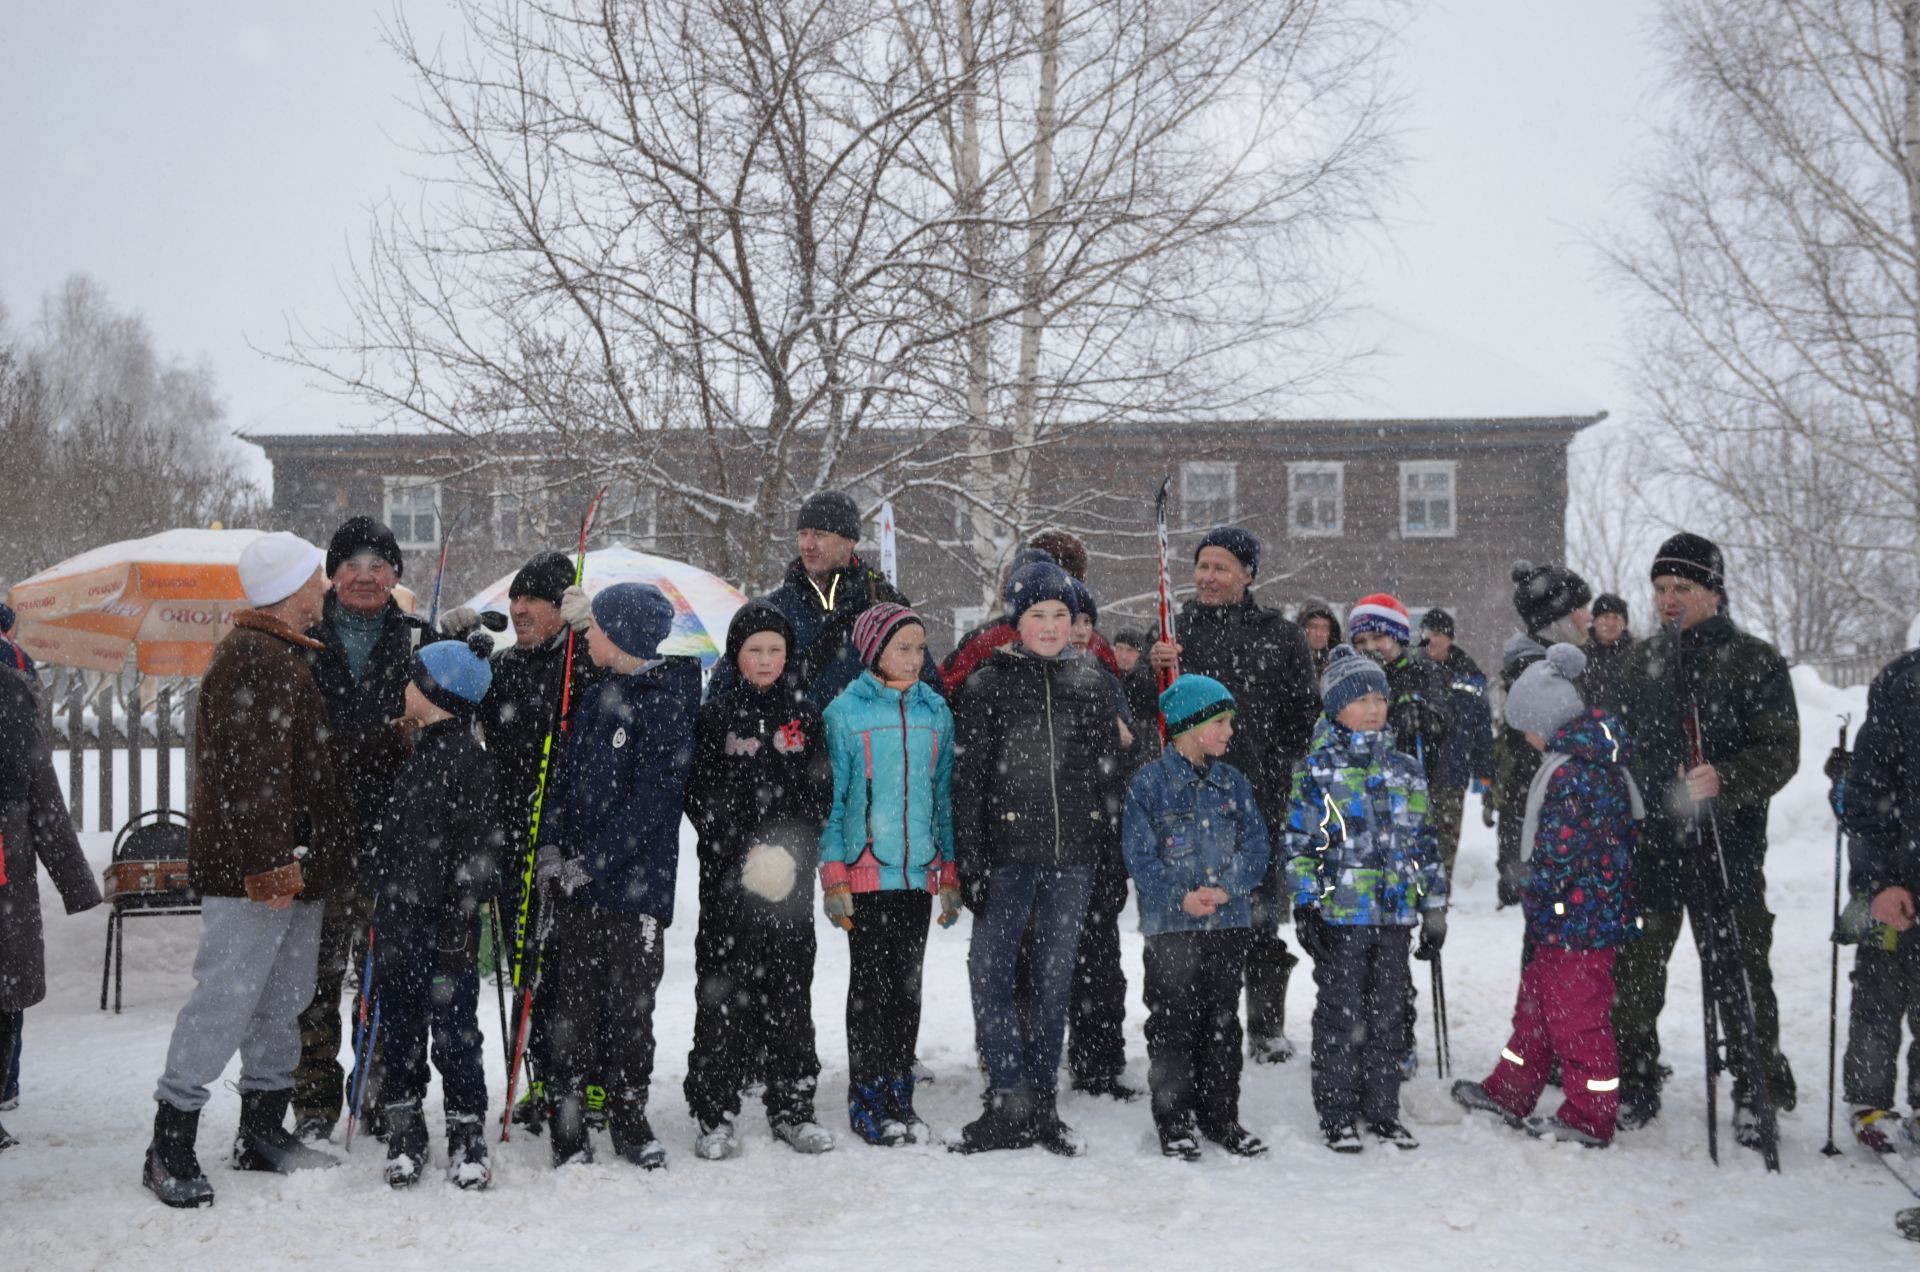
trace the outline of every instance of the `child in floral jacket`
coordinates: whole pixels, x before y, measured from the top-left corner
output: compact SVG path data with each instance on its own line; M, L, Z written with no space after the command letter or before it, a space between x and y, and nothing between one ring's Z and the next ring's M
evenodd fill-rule
M1299 940L1313 958L1317 998L1313 1021L1312 1086L1315 1105L1329 1147L1340 1152L1361 1151L1360 1122L1377 1139L1409 1150L1419 1143L1399 1121L1399 1090L1410 986L1407 959L1413 926L1421 926L1421 952L1437 951L1445 937L1446 880L1428 824L1428 789L1418 761L1398 750L1387 722L1387 677L1377 664L1343 644L1333 651L1321 682L1324 712L1307 755L1295 768L1284 848Z
M1630 863L1644 806L1626 766L1631 756L1620 721L1605 711L1585 707L1577 687L1587 661L1578 647L1559 643L1521 675L1507 697L1506 723L1546 755L1529 788L1521 842L1525 872L1521 888L1528 947L1509 1040L1495 1069L1484 1082L1457 1082L1452 1095L1466 1108L1487 1111L1535 1135L1603 1147L1613 1139L1619 1104L1619 1059L1611 1018L1614 951L1640 935L1632 898ZM1558 1060L1565 1099L1552 1117L1529 1117Z

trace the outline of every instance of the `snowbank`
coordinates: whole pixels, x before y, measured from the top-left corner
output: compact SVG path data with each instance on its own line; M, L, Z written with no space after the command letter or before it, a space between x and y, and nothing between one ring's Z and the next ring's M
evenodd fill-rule
M1418 1152L1335 1157L1319 1145L1304 1061L1245 1073L1244 1118L1274 1149L1264 1161L1169 1162L1157 1155L1147 1109L1065 1096L1061 1111L1091 1142L1090 1156L1067 1162L1037 1151L962 1159L931 1148L884 1151L857 1144L845 1129L845 938L822 924L815 1007L824 1072L819 1111L841 1142L827 1158L802 1159L773 1141L753 1109L743 1119L746 1156L730 1163L695 1162L681 1087L690 1032L694 884L689 840L659 1013L653 1118L674 1157L658 1176L607 1163L557 1177L546 1168L545 1141L521 1136L500 1151L491 1192L464 1195L434 1176L402 1195L380 1183L381 1148L363 1141L342 1170L289 1179L234 1173L218 1164L239 1100L220 1089L202 1126L201 1155L221 1196L208 1212L164 1211L136 1182L169 1027L186 990L197 925L190 919L132 923L124 1016L97 1010L103 914L63 919L48 889L51 999L27 1014L24 1101L4 1122L25 1143L0 1156L0 1244L7 1269L333 1267L523 1269L562 1259L588 1267L864 1269L919 1264L1017 1268L1181 1266L1343 1268L1844 1268L1912 1255L1889 1221L1909 1199L1860 1151L1822 1158L1832 830L1819 769L1841 711L1861 720L1865 689L1835 691L1799 670L1803 770L1775 804L1770 878L1786 1047L1801 1082L1801 1109L1783 1117L1784 1174L1768 1178L1753 1155L1726 1144L1718 1170L1705 1156L1697 965L1686 944L1675 958L1665 1040L1676 1075L1663 1119L1602 1153L1531 1142L1489 1124L1459 1121L1431 1071L1431 1021L1421 1017L1424 1070L1405 1092L1409 1119L1426 1143ZM1492 838L1470 808L1447 964L1457 1076L1483 1077L1503 1040L1517 973L1520 919L1493 906ZM920 1105L937 1129L955 1126L978 1109L962 926L930 937L921 1053L939 1075ZM1138 936L1128 933L1130 1079L1145 1086ZM1304 1043L1313 990L1304 966L1291 987L1291 1034ZM496 1101L503 1087L491 991L482 998ZM108 840L94 834L88 850L104 859Z

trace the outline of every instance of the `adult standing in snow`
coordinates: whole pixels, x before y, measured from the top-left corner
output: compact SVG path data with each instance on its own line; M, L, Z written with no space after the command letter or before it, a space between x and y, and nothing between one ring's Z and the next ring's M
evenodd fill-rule
M335 1160L303 1146L283 1128L300 1052L299 1013L311 999L325 902L351 884L352 816L334 767L326 709L306 657L319 643L302 633L320 617L326 586L320 549L285 532L263 536L243 550L238 571L250 608L234 614L234 630L217 645L201 685L196 711L188 854L191 884L203 899L203 930L194 965L195 989L177 1017L159 1086L154 1130L142 1182L170 1207L209 1205L215 1196L194 1154L199 1118L213 1084L237 1051L241 1057L241 1117L232 1160L237 1168L281 1172L332 1164Z
M46 866L69 915L99 906L102 897L77 838L51 762L51 742L41 724L35 682L28 672L0 661L0 1080L6 1079L17 1062L18 1033L25 1009L41 1001L46 989L37 863ZM0 1151L16 1142L0 1126Z
M1452 727L1439 749L1437 764L1430 769L1430 822L1450 886L1458 848L1467 789L1477 780L1490 789L1493 771L1493 725L1487 697L1487 679L1475 661L1455 641L1456 628L1452 616L1440 608L1430 609L1421 619L1422 659L1440 669L1449 684Z
M1623 949L1616 966L1615 1024L1622 1052L1622 1127L1645 1125L1660 1108L1658 1017L1665 1001L1666 969L1685 914L1700 944L1706 871L1719 869L1709 844L1704 859L1689 846L1688 824L1698 803L1711 800L1765 1073L1748 1072L1739 1011L1722 1010L1733 1082L1735 1137L1752 1147L1758 1130L1753 1088L1765 1081L1776 1113L1793 1109L1797 1096L1794 1076L1779 1049L1779 1013L1769 964L1774 919L1766 904L1764 871L1769 801L1792 777L1799 760L1799 722L1787 663L1771 645L1737 628L1725 613L1726 583L1722 552L1702 536L1682 532L1662 543L1650 571L1662 630L1632 649L1621 671L1622 716L1634 744L1633 771L1644 792L1648 815L1633 868L1645 938ZM1701 764L1690 764L1690 714L1697 708Z
M1332 648L1342 642L1343 636L1340 620L1327 601L1320 598L1310 598L1298 611L1296 622L1300 627L1310 652L1316 677L1324 673Z
M1136 676L1154 677L1163 669L1211 677L1225 685L1237 705L1234 734L1224 758L1250 781L1269 828L1285 824L1294 763L1305 754L1320 708L1309 649L1298 627L1278 611L1259 606L1252 593L1262 546L1256 535L1239 527L1218 527L1201 538L1194 559L1195 597L1184 604L1175 621L1175 642L1156 641ZM1285 1035L1285 996L1290 973L1297 960L1277 931L1287 906L1284 890L1284 863L1275 852L1264 881L1254 894L1246 980L1248 1049L1253 1061L1273 1064L1290 1058L1295 1048Z
M335 530L324 560L331 586L318 621L305 632L317 644L309 651L314 680L326 704L337 772L352 806L356 826L352 885L328 897L313 998L301 1016L302 1053L294 1087L295 1133L306 1139L329 1139L343 1104L345 1073L339 1058L342 1038L340 999L350 954L365 934L373 907L359 881L359 859L373 852L383 834L382 820L406 751L397 722L405 713L415 650L437 638L424 621L405 614L391 595L403 574L403 557L392 530L368 516L354 516ZM377 1091L369 1091L370 1103L377 1106Z
M1501 676L1503 695L1509 692L1525 669L1544 658L1548 647L1555 643L1583 644L1590 622L1591 589L1581 576L1562 565L1518 561L1512 566L1513 603L1524 627L1505 643ZM1498 816L1497 849L1499 905L1518 905L1525 871L1522 859L1522 826L1529 788L1542 755L1512 727L1503 727L1496 738L1494 757L1495 774L1492 805Z
M787 618L794 634L792 668L803 694L822 711L863 672L863 665L851 636L856 619L875 603L910 604L879 571L857 555L862 523L856 503L842 491L828 490L811 495L802 505L796 520L797 557L789 564L783 584L762 599ZM730 691L739 675L735 668L723 660L715 665L708 688L708 698ZM922 678L938 691L941 676L930 654L925 657Z
M1594 600L1591 608L1592 620L1589 637L1583 648L1588 664L1580 682L1583 695L1590 706L1609 711L1617 711L1620 671L1623 659L1634 643L1628 630L1629 612L1626 601L1614 593L1603 593Z

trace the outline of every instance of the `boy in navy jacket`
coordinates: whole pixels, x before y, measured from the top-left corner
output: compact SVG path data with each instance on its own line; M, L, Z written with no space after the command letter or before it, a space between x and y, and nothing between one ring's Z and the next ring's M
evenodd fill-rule
M1144 983L1153 1113L1164 1155L1198 1161L1198 1134L1239 1156L1260 1156L1267 1147L1238 1122L1242 1033L1236 1008L1251 936L1251 894L1264 877L1270 854L1267 829L1246 776L1221 760L1232 738L1235 701L1223 685L1209 676L1182 675L1159 696L1169 747L1135 776L1129 788L1123 823L1123 852L1135 885L1145 946Z
M698 660L659 657L656 649L672 628L673 606L658 589L646 584L618 584L594 596L587 644L593 662L612 673L579 704L567 727L557 781L548 796L552 819L542 828L536 875L554 900L551 938L545 948L550 1072L547 1079L554 1165L593 1160L584 1118L586 1075L600 1073L610 1093L609 1128L616 1153L647 1170L665 1166L665 1152L647 1123L646 1108L654 1055L653 1003L664 968L663 930L672 920L679 830L700 689Z

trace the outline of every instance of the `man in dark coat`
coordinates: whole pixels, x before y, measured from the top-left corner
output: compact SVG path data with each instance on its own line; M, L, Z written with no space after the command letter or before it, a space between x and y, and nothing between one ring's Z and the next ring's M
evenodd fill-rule
M1236 702L1235 731L1224 759L1249 778L1269 828L1285 824L1294 763L1305 754L1320 707L1309 650L1299 628L1278 611L1261 607L1251 594L1261 555L1259 538L1242 528L1220 527L1203 536L1194 559L1195 596L1182 607L1175 624L1176 642L1156 642L1135 675L1152 677L1163 669L1209 676L1225 685ZM1287 1060L1295 1049L1284 1033L1285 994L1290 972L1297 959L1278 934L1279 922L1289 911L1284 894L1284 864L1277 854L1253 900L1253 937L1246 972L1249 1054L1257 1063ZM1143 721L1140 736L1154 735L1158 725Z
M211 1204L213 1194L194 1153L199 1117L214 1083L237 1051L242 1056L240 1130L233 1146L238 1168L282 1172L333 1164L333 1159L303 1146L283 1128L300 1051L298 1012L311 998L324 905L352 883L352 819L327 740L328 720L306 656L318 643L301 633L319 616L325 587L320 550L288 533L256 539L241 555L238 573L252 609L236 612L233 631L217 645L201 686L196 708L188 848L190 881L202 898L203 930L194 965L195 989L177 1018L159 1085L153 1140L147 1152L142 1182L169 1207Z
M1450 690L1451 729L1439 750L1438 763L1429 771L1430 821L1450 885L1456 857L1467 790L1478 780L1485 787L1491 786L1493 771L1493 729L1485 675L1467 652L1455 642L1455 621L1445 610L1430 609L1421 620L1423 639L1422 658L1443 672Z
M851 641L854 622L873 604L887 602L908 606L906 597L856 554L862 523L853 499L840 491L817 492L803 503L797 518L798 555L788 568L784 583L762 600L781 612L792 626L795 642L793 665L803 693L822 712L864 669ZM738 674L723 661L714 666L707 693L712 698L731 688ZM938 668L929 653L921 677L937 690L942 687Z
M45 866L69 915L99 906L102 896L77 838L51 762L51 742L41 724L35 683L27 672L0 661L0 1072L12 1065L23 1010L39 1002L46 993L38 867ZM0 1126L0 1151L16 1142Z
M1586 670L1581 679L1582 694L1588 705L1618 713L1620 670L1625 656L1635 643L1628 630L1629 613L1626 601L1614 593L1603 593L1594 600L1591 610L1592 620L1589 638L1583 648L1587 658Z
M1731 1001L1720 1004L1733 1083L1736 1136L1744 1143L1755 1143L1754 1086L1766 1081L1776 1111L1791 1110L1797 1096L1793 1074L1779 1048L1779 1016L1770 967L1773 918L1766 905L1764 870L1769 803L1797 770L1800 726L1787 663L1771 645L1737 628L1724 613L1726 575L1719 548L1700 536L1681 533L1662 544L1651 571L1662 631L1632 649L1621 671L1622 718L1633 742L1633 771L1644 793L1647 815L1632 868L1644 937L1624 948L1616 965L1615 1027L1621 1052L1622 1126L1645 1125L1659 1110L1659 1015L1665 1001L1666 969L1685 914L1699 944L1714 915L1705 878L1722 867L1711 855L1716 830L1766 1072L1748 1073L1740 1015ZM1690 843L1691 812L1706 803L1712 823L1699 850ZM1688 733L1697 710L1702 763L1692 764Z
M1510 691L1522 672L1543 658L1552 643L1583 644L1589 627L1591 590L1583 578L1563 565L1518 561L1512 566L1513 602L1524 628L1505 643L1501 676L1503 694ZM1541 762L1541 754L1519 732L1503 725L1495 742L1495 776L1492 805L1499 817L1497 838L1498 896L1501 907L1518 904L1525 871L1522 859L1522 830L1529 786Z
M405 614L391 595L403 572L401 552L391 529L369 517L355 516L342 524L331 539L324 563L331 586L320 618L306 633L318 645L310 653L313 677L326 703L336 768L355 816L355 883L330 900L322 931L315 994L301 1018L302 1054L295 1085L296 1133L307 1139L329 1139L343 1104L345 1072L339 1059L342 1039L340 1000L349 959L356 945L362 945L373 906L358 880L358 859L373 852L382 834L381 821L406 751L398 728L416 649L436 638L424 621Z

